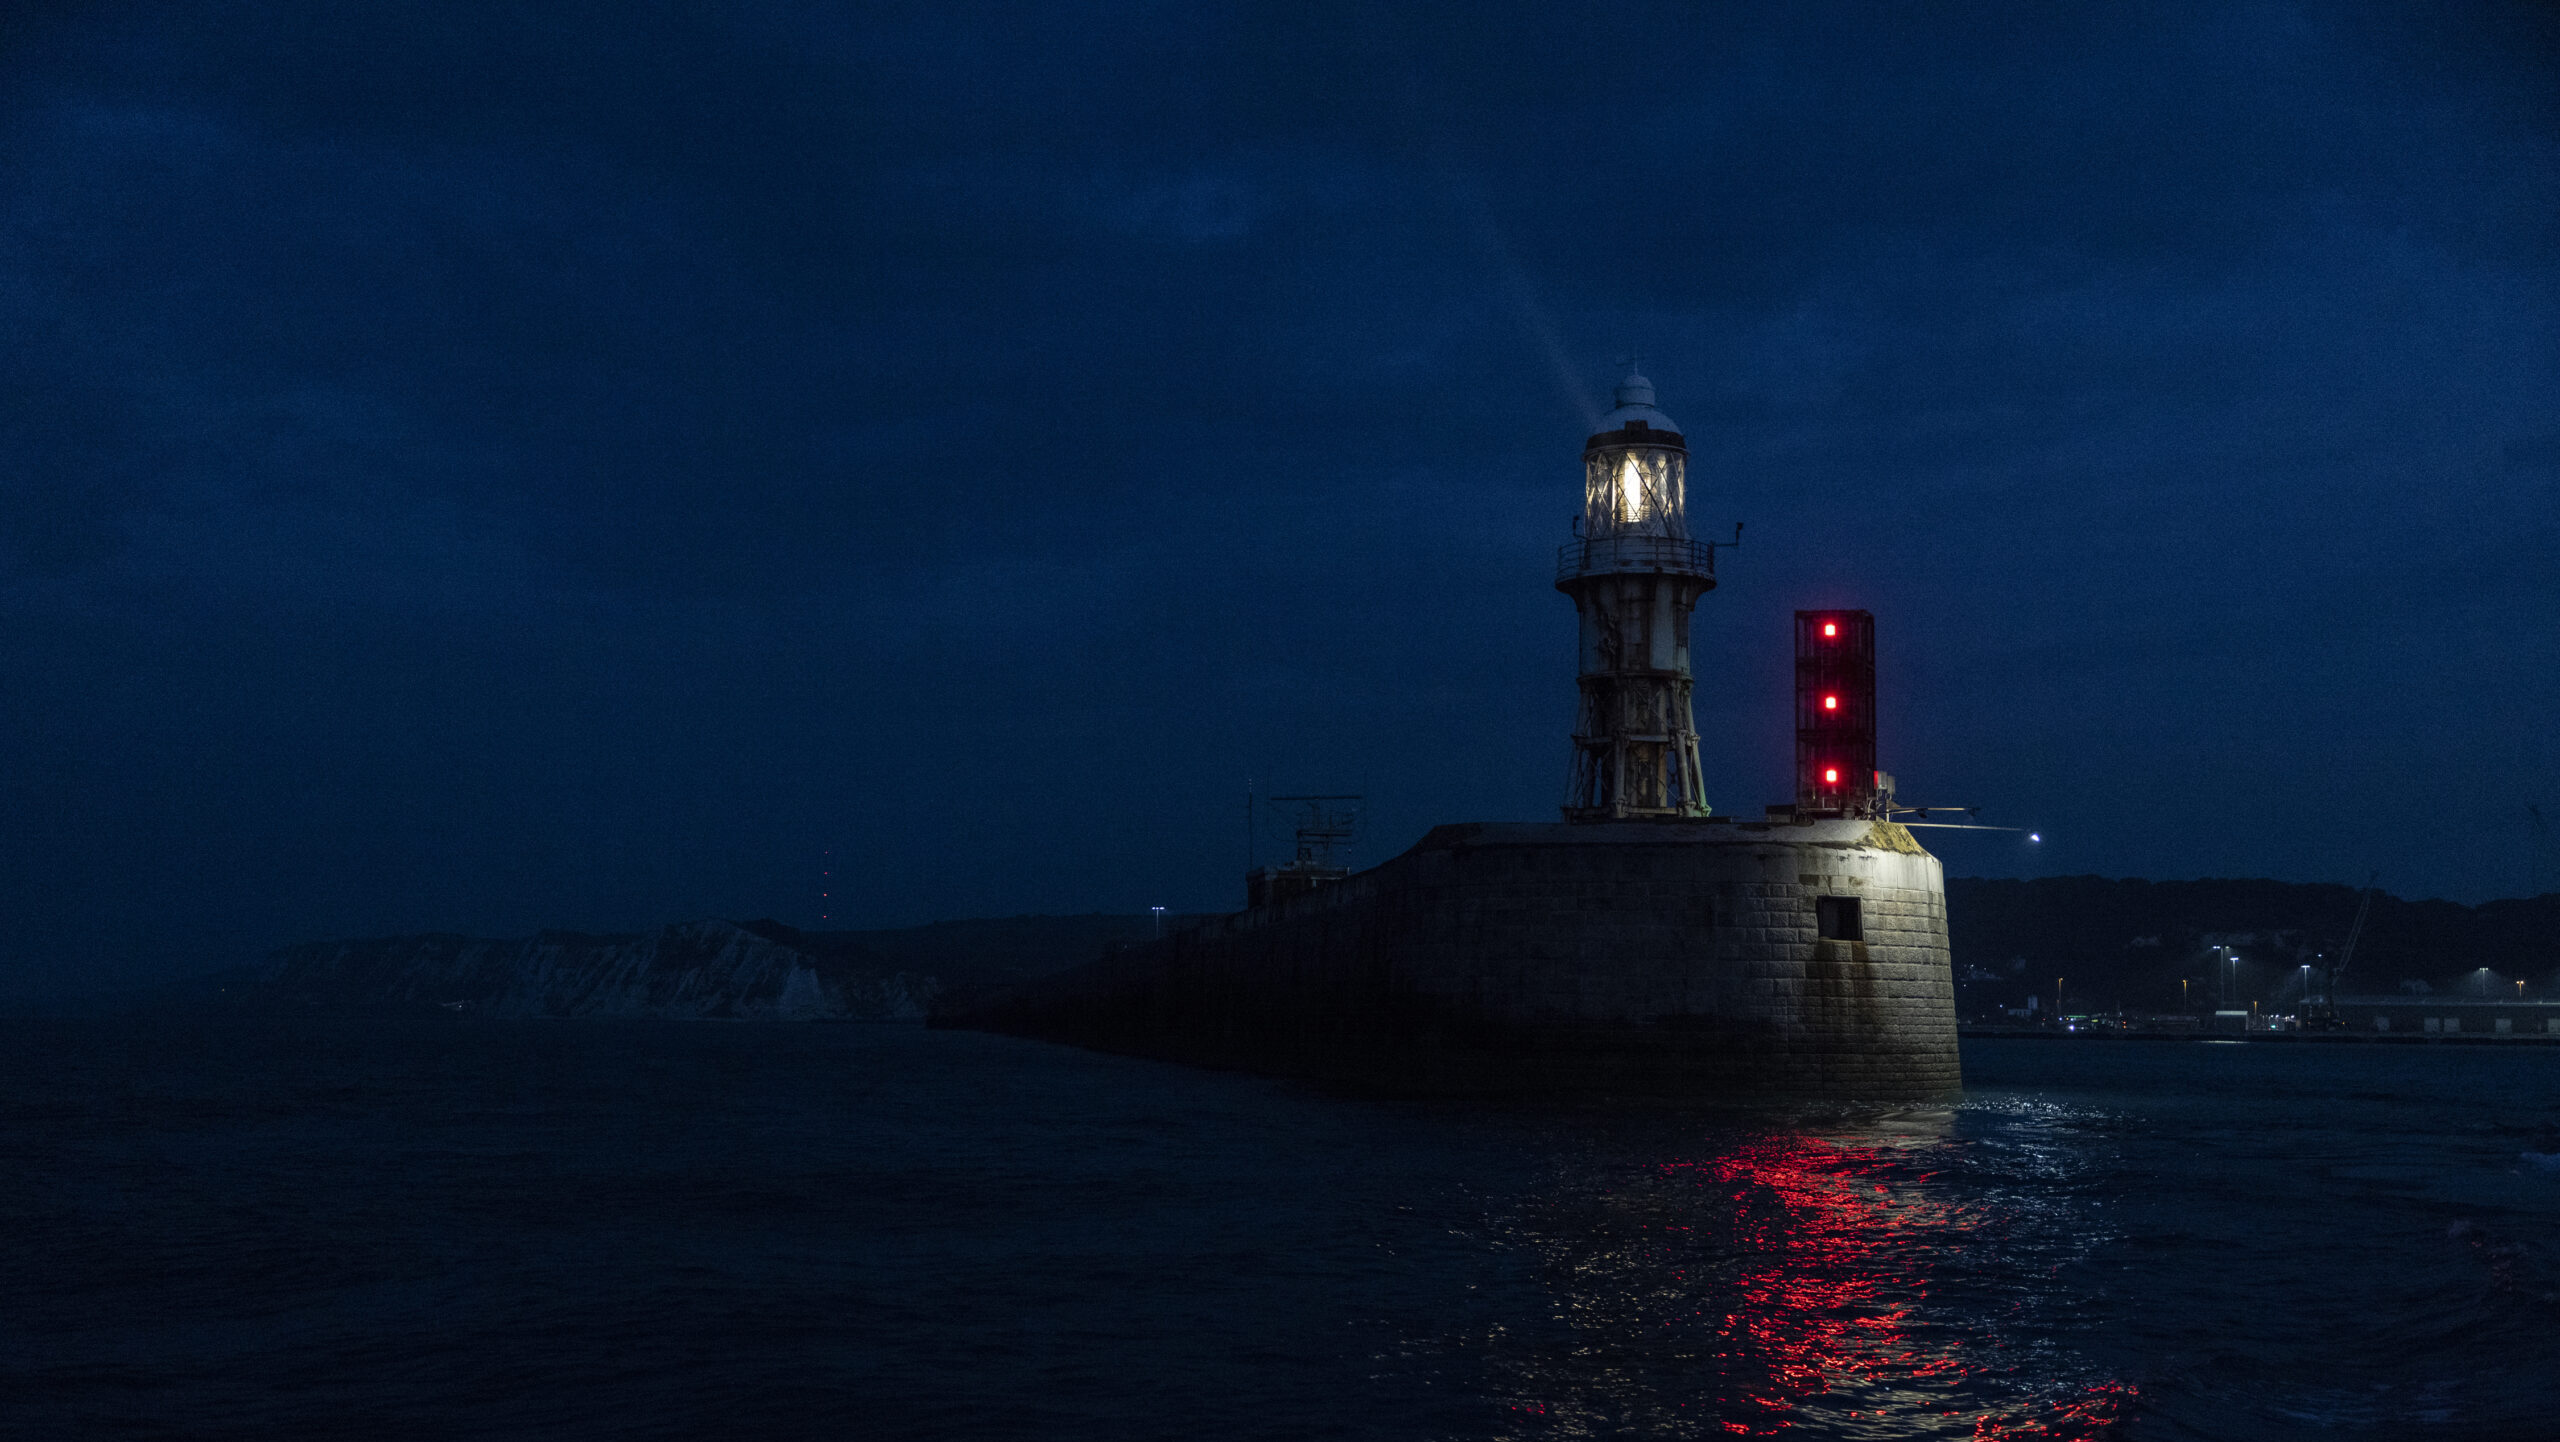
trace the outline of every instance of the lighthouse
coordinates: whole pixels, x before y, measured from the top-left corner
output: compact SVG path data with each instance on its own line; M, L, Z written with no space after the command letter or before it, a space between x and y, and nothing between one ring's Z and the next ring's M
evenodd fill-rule
M1946 1098L1961 1077L1942 867L1894 817L1891 780L1875 770L1874 618L1858 609L1797 612L1797 799L1755 817L1708 814L1692 710L1691 613L1715 583L1713 542L1690 532L1686 439L1633 370L1584 446L1583 499L1554 581L1575 604L1579 625L1579 707L1561 821L1459 821L1434 827L1403 853L1362 871L1301 863L1255 875L1247 908L1004 992L937 1006L935 1021L1145 1056L1388 1089L1399 1095Z
M1615 389L1615 405L1584 444L1583 507L1558 558L1556 587L1574 600L1579 619L1579 703L1563 817L1573 823L1648 818L1700 820L1710 813L1703 791L1692 705L1691 616L1698 599L1716 586L1712 544L1691 539L1686 511L1687 449L1681 429L1656 406L1652 382L1633 368Z

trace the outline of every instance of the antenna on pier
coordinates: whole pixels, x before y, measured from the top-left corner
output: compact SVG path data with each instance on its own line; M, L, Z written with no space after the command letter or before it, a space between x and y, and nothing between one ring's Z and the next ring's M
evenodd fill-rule
M1303 894L1350 875L1348 851L1356 840L1365 795L1349 793L1276 795L1265 798L1275 813L1285 808L1295 808L1294 853L1290 860L1276 867L1254 868L1248 871L1248 905L1258 907Z
M1363 794L1330 794L1320 795L1273 796L1268 799L1275 804L1291 804L1298 808L1294 830L1295 854L1291 864L1321 868L1342 867L1347 861L1347 851L1356 838Z

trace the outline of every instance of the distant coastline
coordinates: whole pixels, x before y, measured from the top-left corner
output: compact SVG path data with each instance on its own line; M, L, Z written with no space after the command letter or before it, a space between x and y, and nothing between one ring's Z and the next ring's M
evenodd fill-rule
M2377 1033L2366 1031L2266 1031L2227 1035L2196 1031L2134 1030L2098 1030L2068 1031L2056 1028L2030 1028L1967 1025L1959 1028L1960 1041L2012 1040L2070 1043L2154 1042L2188 1044L2307 1045L2369 1045L2437 1047L2560 1047L2560 1035L2471 1033L2444 1035L2403 1032Z
M305 943L276 951L259 964L192 979L152 995L153 1003L299 1013L896 1021L919 1019L940 1000L1060 972L1154 935L1153 915L1092 914L959 920L897 929L811 932L774 921L690 921L635 934L546 933L504 940L440 934ZM2028 880L1953 878L1946 884L1959 1011L1969 1037L2039 1034L2039 1029L2001 1026L2032 995L2046 1017L2059 980L2066 1011L2173 1012L2185 979L2190 1011L2223 1002L2274 1008L2301 994L2304 966L2338 953L2356 911L2356 888L2259 880L2159 881L2066 876ZM2422 991L2450 998L2522 980L2533 999L2560 994L2560 895L2465 905L2377 896L2344 991ZM2219 946L2238 956L2228 979L2215 974Z
M280 949L260 964L197 978L159 997L161 1003L290 1014L556 1018L849 1021L920 1021L940 996L1070 967L1153 934L1154 916L1092 915L982 919L876 931L804 931L773 920L684 922L640 933L598 934L555 931L506 940L438 934L316 942Z

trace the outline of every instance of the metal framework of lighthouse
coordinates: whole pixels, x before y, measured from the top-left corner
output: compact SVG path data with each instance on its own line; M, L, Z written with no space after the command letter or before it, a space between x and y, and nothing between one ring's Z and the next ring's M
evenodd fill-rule
M1691 618L1696 601L1715 586L1715 543L1691 538L1686 513L1686 444L1678 426L1656 407L1652 382L1633 369L1615 390L1615 404L1584 446L1584 502L1572 540L1560 550L1556 586L1574 600L1580 621L1579 708L1564 817L1579 822L1650 818L1681 819L1707 816L1692 707Z

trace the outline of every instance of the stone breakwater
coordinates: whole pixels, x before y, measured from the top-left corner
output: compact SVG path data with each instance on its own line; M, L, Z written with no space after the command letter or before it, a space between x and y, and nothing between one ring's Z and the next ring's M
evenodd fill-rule
M1390 862L1299 898L1218 919L1056 976L938 1009L932 1021L1151 1057L1425 1093L1632 1094L1703 1100L1774 1096L1928 1098L1952 1095L1960 1084L1942 869L1903 827L1863 821L1445 825Z

